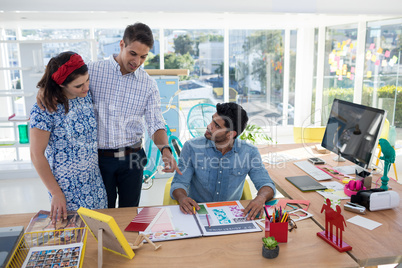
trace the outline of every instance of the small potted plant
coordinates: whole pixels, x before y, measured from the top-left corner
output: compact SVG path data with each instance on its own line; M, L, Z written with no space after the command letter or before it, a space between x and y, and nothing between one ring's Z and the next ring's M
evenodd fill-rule
M272 259L277 257L279 253L279 248L278 243L275 239L274 237L263 237L262 239L263 243L262 252L263 257L267 258Z

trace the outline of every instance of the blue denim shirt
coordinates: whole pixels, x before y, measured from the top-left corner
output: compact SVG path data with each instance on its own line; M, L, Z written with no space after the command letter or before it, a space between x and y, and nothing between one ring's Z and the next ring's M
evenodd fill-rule
M243 190L244 183L247 173L258 191L262 186L268 186L272 188L275 194L275 186L263 164L260 154L256 147L240 139L236 139L232 150L223 155L220 151L216 149L214 142L209 140L204 137L199 137L186 142L182 149L178 165L183 175L176 173L172 182L170 195L173 199L172 192L180 187L185 190L188 196L192 198L197 202L210 202L221 201L240 200Z

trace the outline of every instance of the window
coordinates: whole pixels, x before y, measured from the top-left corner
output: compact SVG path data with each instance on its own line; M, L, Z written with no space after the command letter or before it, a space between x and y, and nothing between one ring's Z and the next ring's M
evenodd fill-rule
M284 47L284 31L280 30L231 30L229 33L229 54L230 84L232 84L239 94L238 103L242 105L249 115L249 123L258 125L262 127L269 127L267 118L277 122L281 122L282 116L282 109L280 105L283 101Z
M348 101L353 101L355 76L356 60L357 26L355 23L350 25L344 26L328 27L326 30L325 46L324 79L322 107L322 122L326 122L334 99L336 98Z
M400 60L402 52L402 19L396 20L372 22L367 24L365 59L362 100L362 104L380 108L387 111L387 118L392 126L402 127L402 99L400 95L402 91L402 68Z

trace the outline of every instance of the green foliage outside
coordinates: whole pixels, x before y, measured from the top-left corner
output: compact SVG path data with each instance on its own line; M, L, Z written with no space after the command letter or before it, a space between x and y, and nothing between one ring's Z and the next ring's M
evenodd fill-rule
M243 132L239 137L239 139L251 142L253 144L261 144L269 142L273 142L273 139L264 133L264 131L260 126L248 124Z
M184 55L176 54L165 54L164 60L165 68L166 69L189 69L191 73L192 70L193 72L195 62L191 55L188 53ZM146 69L159 69L159 61L160 55L154 55L150 52L149 54L146 61L144 65ZM187 76L182 76L181 75L180 80L187 80L190 78Z
M322 122L326 122L328 118L333 101L335 98L351 102L353 102L353 98L354 88L330 88L323 91L323 103L327 104L322 111ZM395 121L394 123L396 127L402 127L402 97L400 97L402 90L402 86L398 86L397 93L395 115ZM388 85L377 89L377 99L394 99L396 86L394 85ZM372 104L374 88L372 87L363 86L362 101L362 105L374 107L373 102ZM393 111L388 110L388 119L392 124L392 117L390 117ZM313 97L312 106L312 113L316 110L314 98ZM313 92L313 96L315 96L315 89Z

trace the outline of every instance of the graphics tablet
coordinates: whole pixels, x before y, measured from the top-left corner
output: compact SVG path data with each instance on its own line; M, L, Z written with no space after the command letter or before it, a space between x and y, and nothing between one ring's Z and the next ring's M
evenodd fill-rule
M299 176L285 177L285 178L299 189L304 192L308 191L323 190L327 189L328 188L324 186L312 178L306 175L302 175L304 176Z

